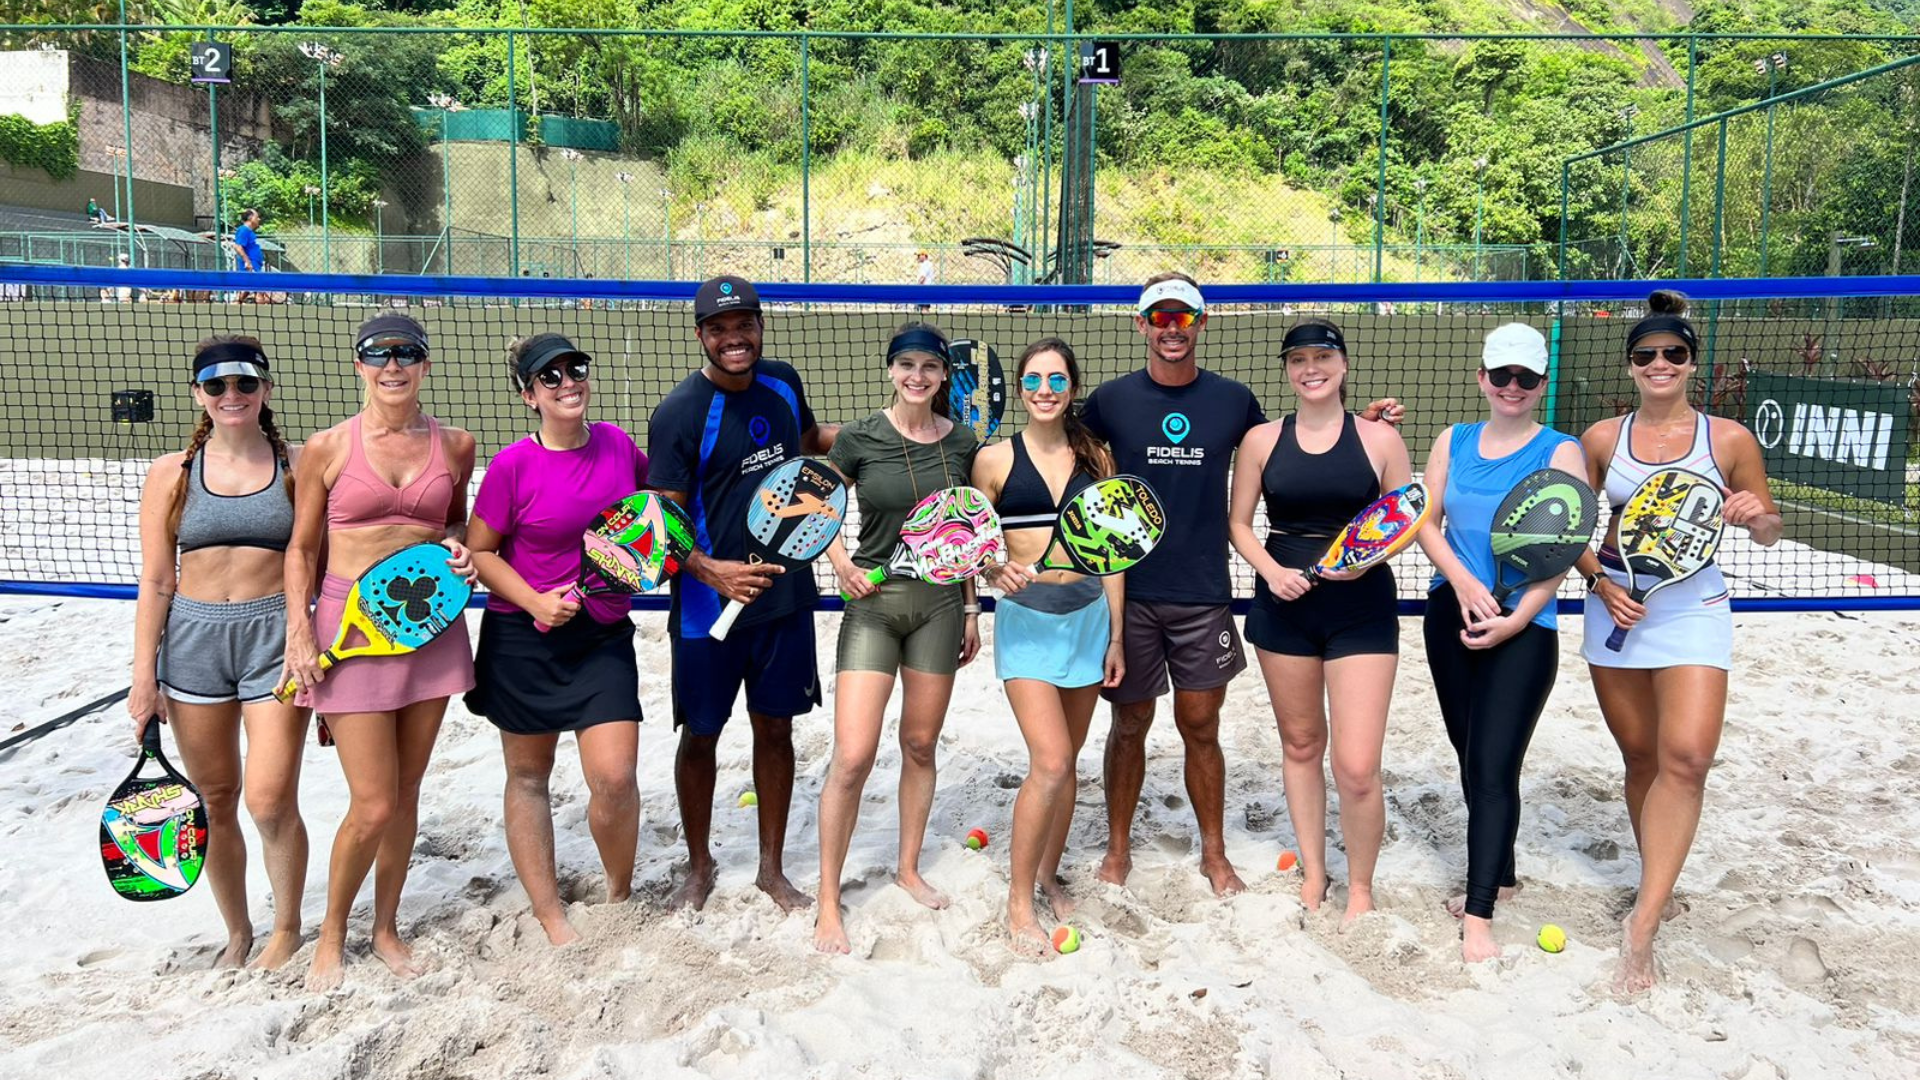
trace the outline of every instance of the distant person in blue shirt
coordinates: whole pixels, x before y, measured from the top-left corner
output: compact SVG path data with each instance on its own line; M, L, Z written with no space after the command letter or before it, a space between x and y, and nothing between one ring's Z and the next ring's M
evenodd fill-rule
M236 254L235 271L259 272L263 269L263 252L256 232L262 218L258 210L249 208L242 211L239 225L235 230L230 242ZM257 298L253 292L243 292L237 298L238 302L252 302Z

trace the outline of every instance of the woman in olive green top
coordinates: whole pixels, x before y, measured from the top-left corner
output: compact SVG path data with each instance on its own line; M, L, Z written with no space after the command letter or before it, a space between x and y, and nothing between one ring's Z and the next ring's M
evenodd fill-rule
M977 442L972 430L947 418L948 341L929 323L908 323L895 334L887 349L887 372L896 392L888 408L840 429L828 460L857 491L861 525L857 550L850 556L839 538L828 551L843 593L851 597L843 615L837 653L834 754L822 795L820 818L821 884L814 945L823 952L850 952L840 907L840 879L866 781L872 769L896 671L905 685L901 719L900 846L896 883L927 908L945 908L949 899L921 878L918 865L935 786L935 750L958 669L978 652L978 610L971 581L957 587L932 585L907 577L891 577L877 587L866 580L867 571L886 562L911 507L936 490L967 483Z

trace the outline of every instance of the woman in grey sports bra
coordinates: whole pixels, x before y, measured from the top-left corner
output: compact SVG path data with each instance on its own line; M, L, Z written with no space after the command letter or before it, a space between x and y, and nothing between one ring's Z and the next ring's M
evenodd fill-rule
M277 969L301 947L301 906L309 846L296 795L308 710L279 703L271 694L283 667L286 616L282 562L293 522L290 448L274 426L267 356L255 337L222 335L200 341L189 367L191 394L202 415L186 449L154 460L144 486L140 509L141 567L129 707L137 742L153 717L170 722L182 764L204 798L210 830L205 870L229 936L215 966L232 967L247 963L254 942L245 879L247 852L237 818L243 770L239 733L246 729L245 802L263 840L276 917L272 935L252 964Z

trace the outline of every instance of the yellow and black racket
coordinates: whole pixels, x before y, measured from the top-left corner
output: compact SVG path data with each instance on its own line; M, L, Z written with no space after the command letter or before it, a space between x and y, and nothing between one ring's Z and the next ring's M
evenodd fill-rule
M377 562L360 576L351 587L334 641L317 659L323 671L344 660L365 656L389 656L410 653L429 643L459 618L472 594L472 586L448 566L449 550L441 544L423 542L403 548ZM290 678L274 692L281 701L291 701L299 686ZM347 644L358 633L364 644Z

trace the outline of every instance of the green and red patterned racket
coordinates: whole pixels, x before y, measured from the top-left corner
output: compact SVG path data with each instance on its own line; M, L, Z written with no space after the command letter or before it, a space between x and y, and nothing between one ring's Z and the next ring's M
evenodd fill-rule
M912 577L931 584L948 585L968 580L990 566L1007 560L999 517L984 493L970 486L958 486L937 491L920 501L909 513L901 529L899 542L887 563L870 570L866 579L877 586L889 577ZM843 601L852 598L842 591Z
M1388 560L1412 544L1430 512L1431 504L1425 484L1415 481L1383 495L1365 508L1350 521L1335 538L1319 561L1304 572L1309 585L1317 585L1328 572L1361 571Z
M1135 476L1119 475L1095 482L1082 489L1062 508L1045 556L1031 568L1035 574L1053 569L1070 569L1089 576L1106 576L1121 573L1143 561L1154 549L1166 528L1165 509L1147 482Z
M1620 513L1618 550L1629 577L1631 599L1643 604L1660 590L1693 576L1712 562L1724 533L1724 490L1709 478L1685 469L1661 469L1648 476L1635 490ZM1605 644L1610 651L1622 651L1629 629L1616 626Z
M107 800L100 819L100 853L108 881L119 895L131 901L143 902L170 899L189 891L200 877L207 851L208 819L198 790L174 769L161 750L161 724L156 716L147 722L140 753L132 771ZM159 765L160 775L147 778L141 775L150 761Z
M635 594L656 589L676 575L695 545L693 524L683 508L660 494L645 491L632 494L599 512L592 526L583 532L580 577L565 597L576 602L590 595L610 593ZM543 632L551 628L536 621L536 628Z

